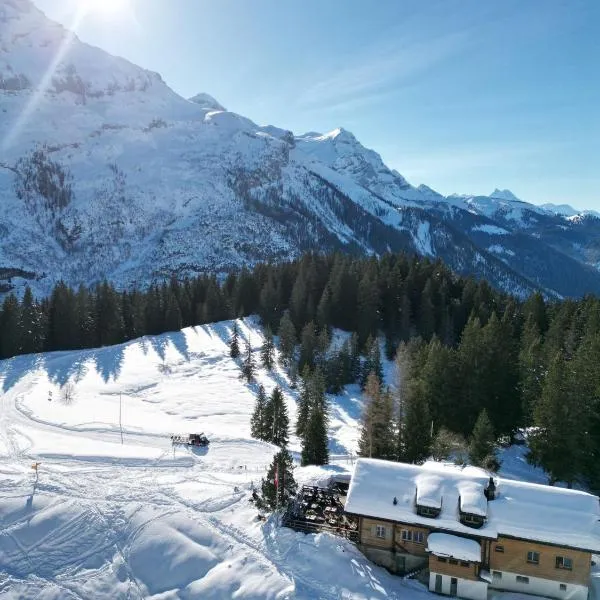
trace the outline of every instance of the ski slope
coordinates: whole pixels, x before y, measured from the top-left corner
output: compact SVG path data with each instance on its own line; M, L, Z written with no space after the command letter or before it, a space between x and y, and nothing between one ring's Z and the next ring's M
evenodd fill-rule
M194 599L434 599L421 584L395 577L370 563L350 542L325 534L308 536L278 527L273 518L261 523L249 499L252 483L257 485L277 448L250 438L249 423L258 382L269 391L277 384L283 388L292 424L296 417L296 393L281 370L257 372L257 384L247 385L239 379L239 364L229 357L227 343L233 322L224 322L141 339L113 347L21 357L0 362L0 597L10 599ZM295 469L299 482L325 482L331 474L350 468L348 454L354 450L360 411L359 391L351 385L345 393L332 399L330 443L335 465ZM172 448L169 435L204 431L212 441L208 449ZM258 351L263 338L254 319L237 321L241 334ZM74 391L71 400L63 399L63 389L70 384ZM289 447L297 455L300 446L294 436ZM39 461L37 478L31 465ZM506 600L519 596L497 595ZM385 376L392 377L390 364Z

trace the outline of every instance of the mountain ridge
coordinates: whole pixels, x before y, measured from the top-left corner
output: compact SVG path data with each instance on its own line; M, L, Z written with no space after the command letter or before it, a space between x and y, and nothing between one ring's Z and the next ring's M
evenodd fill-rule
M538 289L551 296L579 295L600 290L598 225L588 219L568 219L523 202L507 190L495 190L491 196L443 196L423 184L416 188L342 126L322 135L312 132L301 135L271 125L261 126L242 116L228 111L214 98L204 92L188 100L178 95L156 74L88 45L49 20L27 0L1 0L0 11L0 59L0 205L0 289L20 291L28 282L38 295L46 294L57 279L88 286L107 277L120 286L141 286L174 273L183 276L205 271L224 272L260 261L289 259L309 249L372 253L406 251L444 259L456 272L488 277L493 285L522 296ZM22 278L13 273L35 274Z

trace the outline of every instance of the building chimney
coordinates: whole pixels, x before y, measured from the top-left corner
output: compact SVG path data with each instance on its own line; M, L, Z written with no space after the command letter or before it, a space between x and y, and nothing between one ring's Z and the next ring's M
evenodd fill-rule
M488 485L484 491L484 493L488 501L494 500L496 496L496 486L494 482L493 477L490 476L489 480Z

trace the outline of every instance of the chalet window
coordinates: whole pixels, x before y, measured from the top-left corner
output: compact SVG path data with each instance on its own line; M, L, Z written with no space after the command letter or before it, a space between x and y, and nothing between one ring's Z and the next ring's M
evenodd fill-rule
M527 577L517 575L516 578L517 583L529 584L529 578Z
M460 565L463 567L469 567L470 565L470 563L465 561L460 561Z
M413 532L413 541L418 544L423 544L424 542L424 533L421 531L417 531Z
M479 528L483 526L484 522L484 518L482 516L469 513L464 513L460 512L460 522L465 525L469 527L475 528Z
M446 563L447 561L447 559L443 557L437 557L437 561L439 562Z
M403 529L402 531L401 529L401 537L402 541L410 542L413 538L413 533L411 530L407 530Z
M539 564L540 556L539 552L533 551L529 551L527 554L527 563L534 564Z
M385 539L386 537L386 529L384 526L378 525L376 527L376 537L378 538Z
M566 591L567 589L567 585L565 584L560 584L559 588L560 588L561 591Z
M502 578L502 572L498 571L493 571L492 574L494 580L497 581L501 580Z
M495 548L495 552L504 553L504 546L502 545L496 545Z
M458 565L458 561L456 559L450 558L449 561L450 564L454 565Z
M573 564L572 559L567 557L557 556L555 565L557 569L559 569L572 570L573 566Z
M417 514L424 517L431 518L437 518L442 510L438 508L426 507L428 506L417 505Z

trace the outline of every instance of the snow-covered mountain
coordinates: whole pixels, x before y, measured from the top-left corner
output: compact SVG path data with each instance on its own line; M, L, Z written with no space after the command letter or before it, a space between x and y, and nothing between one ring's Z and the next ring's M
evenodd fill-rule
M263 260L287 259L309 249L370 253L404 250L442 259L454 270L487 278L494 285L522 295L536 289L563 296L600 291L598 220L591 216L570 220L519 200L505 189L486 196L443 196L424 185L414 187L345 129L300 135L272 126L262 126L227 110L207 93L186 100L171 90L158 75L81 42L77 37L49 20L28 0L0 0L0 292L20 288L27 282L41 295L57 280L89 284L107 277L122 286L141 285L173 273L184 275L207 270L222 271Z

